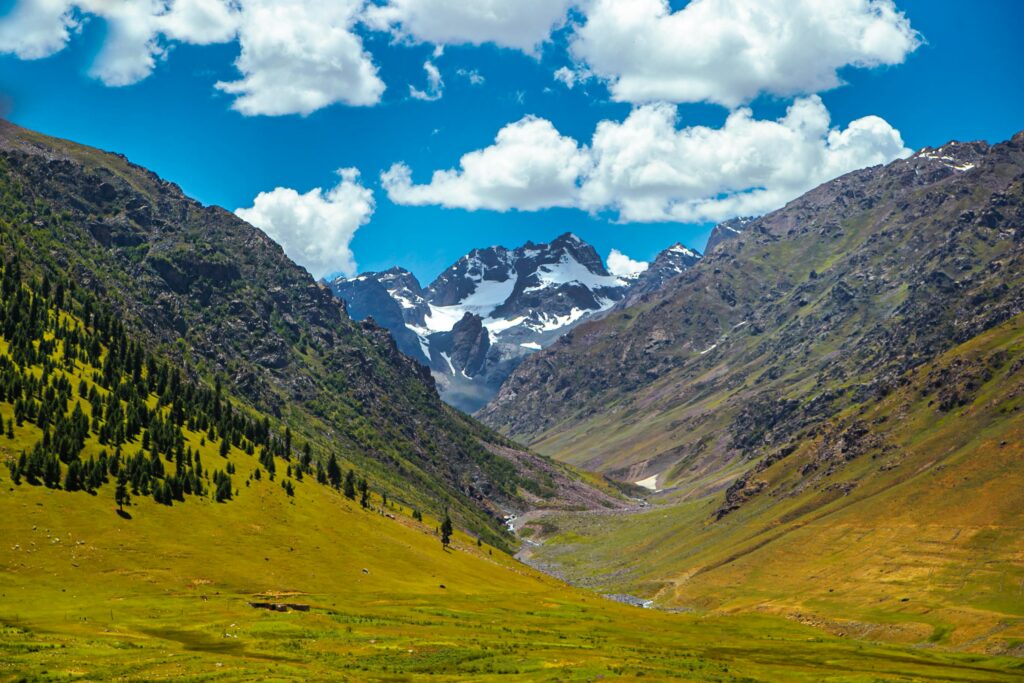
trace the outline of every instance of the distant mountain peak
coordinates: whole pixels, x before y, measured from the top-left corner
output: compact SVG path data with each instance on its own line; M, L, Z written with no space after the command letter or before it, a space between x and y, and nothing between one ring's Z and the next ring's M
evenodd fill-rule
M747 225L755 220L757 217L739 217L723 221L715 226L710 235L704 251L705 256L710 254L722 243L740 235L747 229Z
M514 250L498 245L472 250L443 271L424 289L410 272L397 267L378 273L366 273L350 279L339 278L329 284L336 295L345 300L353 317L370 316L391 331L402 351L430 367L445 400L470 412L482 406L523 358L553 343L576 325L615 306L642 281L644 291L652 291L699 259L700 255L678 243L658 256L654 271L645 277L626 279L610 274L594 247L569 231L544 244L529 241ZM381 298L385 290L391 301Z
M643 298L663 289L668 281L676 277L694 266L702 258L700 253L678 242L659 253L646 269L632 278L632 282L626 297L616 305L618 309L635 304Z
M700 253L687 247L681 243L677 242L661 253L669 252L672 253L678 253L698 259L702 256Z

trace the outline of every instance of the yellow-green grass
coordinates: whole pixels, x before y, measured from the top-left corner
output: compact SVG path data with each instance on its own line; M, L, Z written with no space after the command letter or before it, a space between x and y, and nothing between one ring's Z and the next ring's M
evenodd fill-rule
M324 486L301 484L294 500L266 479L244 486L230 505L195 499L171 509L143 498L130 508L131 520L117 515L110 490L94 495L12 485L4 476L0 498L0 679L120 680L452 680L592 680L599 676L624 679L861 681L931 679L968 681L1010 680L1024 672L1017 660L912 650L847 641L771 615L703 616L664 613L617 604L543 576L457 533L453 550L445 551L431 529L396 513L395 519L361 508ZM310 604L312 611L280 613L249 607L250 600ZM241 474L251 459L232 452Z
M908 376L908 384L879 403L853 408L843 418L864 420L892 446L891 450L865 453L819 481L810 483L801 471L811 460L816 443L806 442L796 453L752 477L767 482L763 492L720 521L712 521L722 494L660 505L644 514L609 516L563 515L546 520L560 531L534 552L541 560L561 565L569 576L609 591L626 591L654 597L662 605L732 613L753 611L785 614L847 635L986 652L1024 653L1024 373L1016 363L1024 356L1024 315L962 346ZM979 389L970 404L942 414L935 406L935 390L925 391L927 372L958 360L985 361L998 351L1010 359ZM848 494L835 485L854 484Z
M170 508L138 495L123 517L115 509L112 482L92 494L13 484L4 468L0 473L0 679L113 680L407 680L414 679L591 680L598 677L655 680L1013 680L1022 673L1019 660L908 649L850 641L772 614L674 614L629 607L565 585L457 532L452 550L443 549L435 532L436 518L414 523L409 508L387 507L375 495L372 510L364 510L335 491L310 480L295 483L296 497L288 497L280 487L287 463L277 460L277 480L251 478L258 460L232 447L226 460L219 455L219 441L206 442L202 433L184 432L189 446L199 451L205 471L234 466L235 499L223 505L194 495ZM0 463L32 446L42 433L29 422L0 438ZM310 612L273 612L249 606L251 601L309 604ZM80 365L68 373L74 387L94 370ZM103 447L91 435L82 456L96 456ZM9 420L12 406L0 403L0 419ZM124 446L125 455L133 455L139 440Z

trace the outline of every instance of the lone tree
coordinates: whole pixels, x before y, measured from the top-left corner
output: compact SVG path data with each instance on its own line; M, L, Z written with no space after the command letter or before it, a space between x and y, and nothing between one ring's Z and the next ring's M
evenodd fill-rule
M128 480L126 471L122 468L118 474L117 483L115 491L115 502L117 503L119 511L123 512L124 505L130 504L130 495L128 491Z
M441 541L444 548L449 546L453 530L452 522L446 509L445 513L445 517L440 527Z
M332 487L336 489L340 488L342 477L341 470L335 455L331 454L327 467L327 480Z
M348 498L354 500L356 491L355 486L355 473L350 468L345 477L343 494Z

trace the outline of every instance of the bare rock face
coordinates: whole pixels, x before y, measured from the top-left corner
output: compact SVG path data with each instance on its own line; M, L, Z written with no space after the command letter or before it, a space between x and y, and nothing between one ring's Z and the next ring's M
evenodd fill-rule
M468 375L473 375L480 372L485 362L490 345L489 335L483 326L480 317L470 313L466 313L462 320L453 327L451 334L451 356L453 365Z
M728 220L718 224L712 231L705 247L705 253L710 254L722 243L742 235L748 224L756 219L752 217L742 217Z

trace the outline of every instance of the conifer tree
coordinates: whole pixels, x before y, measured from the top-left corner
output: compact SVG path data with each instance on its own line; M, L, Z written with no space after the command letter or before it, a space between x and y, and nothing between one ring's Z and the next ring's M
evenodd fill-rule
M223 502L231 499L232 495L231 477L227 474L219 471L214 474L214 482L216 486L215 491L215 498L216 502Z
M453 530L452 522L446 509L445 516L440 528L441 541L444 548L449 546Z
M344 487L344 495L348 498L354 500L356 495L355 482L355 476L354 471L350 469L345 476Z
M118 472L118 476L115 492L115 502L117 503L119 511L123 511L124 505L130 504L130 496L128 490L128 480L126 471L122 469Z
M369 507L369 501L368 484L365 478L360 478L359 482L360 502L361 507L365 509Z
M81 487L82 473L82 469L80 460L76 459L69 464L65 477L64 486L65 491L78 491Z
M340 488L342 477L341 470L337 460L336 455L332 453L328 462L327 469L327 480L332 487L336 489Z

